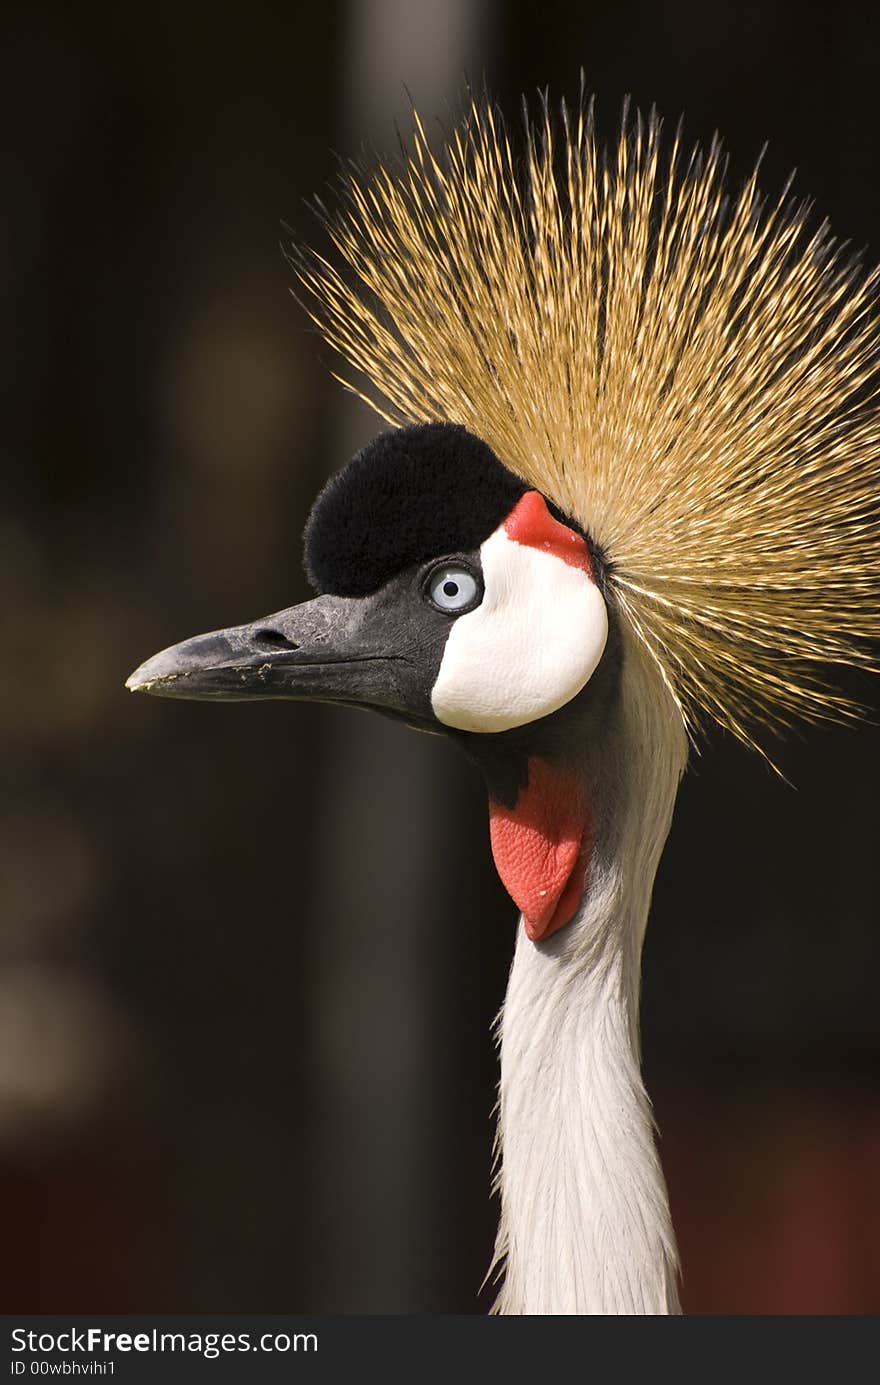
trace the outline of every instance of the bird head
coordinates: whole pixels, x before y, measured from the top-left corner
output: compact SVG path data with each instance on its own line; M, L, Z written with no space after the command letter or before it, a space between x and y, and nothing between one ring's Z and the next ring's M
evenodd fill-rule
M754 176L729 196L720 145L685 156L679 134L664 157L658 117L626 119L615 152L599 151L591 106L562 110L559 128L546 105L519 162L495 108L478 101L437 156L418 118L402 166L344 176L337 213L326 216L331 248L292 256L308 312L345 364L348 385L393 426L337 473L317 501L306 533L306 565L318 597L259 621L188 640L148 660L128 681L135 690L192 698L306 698L365 706L457 739L488 778L494 857L535 941L572 920L611 818L629 817L616 843L650 883L668 826L689 736L714 723L751 746L797 721L846 720L862 712L828 677L833 664L873 669L880 607L876 390L880 271L866 275L823 225L810 232L807 204L764 202Z
M592 823L571 749L583 740L572 733L610 700L617 662L600 556L576 522L507 469L486 444L457 424L435 423L392 430L377 437L330 480L313 507L305 534L305 564L316 598L250 623L189 638L150 658L131 675L127 686L134 691L188 699L274 699L315 700L370 708L424 731L452 736L483 771L489 788L492 844L499 870L536 941L570 921L583 892Z

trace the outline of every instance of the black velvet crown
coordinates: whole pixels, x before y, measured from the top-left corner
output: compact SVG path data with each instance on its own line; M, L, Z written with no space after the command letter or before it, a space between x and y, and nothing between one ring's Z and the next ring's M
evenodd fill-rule
M331 478L315 502L305 532L305 569L317 592L356 597L374 591L402 569L438 556L475 550L499 526L528 487L504 467L489 447L459 424L433 423L394 430L378 436Z

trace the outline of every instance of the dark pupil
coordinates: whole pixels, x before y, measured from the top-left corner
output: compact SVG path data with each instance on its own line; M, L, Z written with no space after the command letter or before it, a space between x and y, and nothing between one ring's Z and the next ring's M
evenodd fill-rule
M451 598L457 595L459 591L458 584L452 580L447 580L443 586L443 590L444 594Z

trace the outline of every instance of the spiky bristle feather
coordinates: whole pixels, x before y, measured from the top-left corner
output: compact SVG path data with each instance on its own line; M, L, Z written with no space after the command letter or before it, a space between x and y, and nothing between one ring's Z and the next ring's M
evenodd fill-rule
M754 174L737 194L727 192L721 146L685 153L679 133L663 156L659 119L626 116L615 151L599 150L591 106L580 106L556 125L547 108L527 130L524 167L518 167L501 117L488 103L477 102L435 155L417 115L410 148L399 167L346 176L340 211L326 222L336 253L303 252L295 261L313 318L329 342L368 382L344 381L391 423L455 420L486 441L504 463L578 519L607 556L618 607L648 651L691 728L706 714L751 744L758 726L780 728L795 719L844 718L859 710L828 683L829 662L871 666L870 642L880 627L880 416L877 409L878 273L865 274L823 224L810 230L807 204L761 198Z

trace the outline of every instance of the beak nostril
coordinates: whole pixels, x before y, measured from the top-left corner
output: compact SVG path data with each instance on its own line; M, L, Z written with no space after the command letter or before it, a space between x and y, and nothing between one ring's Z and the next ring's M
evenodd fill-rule
M291 640L278 630L266 627L261 627L253 632L253 639L255 643L273 648L282 648L295 650L300 647L297 643Z

